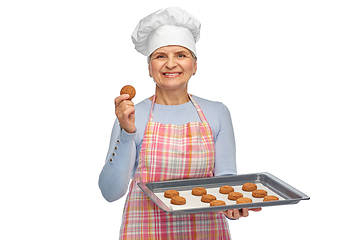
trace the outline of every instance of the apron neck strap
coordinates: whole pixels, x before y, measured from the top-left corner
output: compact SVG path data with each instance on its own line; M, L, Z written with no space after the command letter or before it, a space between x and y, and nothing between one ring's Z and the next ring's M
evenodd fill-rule
M203 122L207 122L206 118L198 104L196 102L191 95L192 94L188 94L188 95L190 99L190 100L194 106L195 108L196 109L201 121ZM153 97L151 109L149 119L152 123L153 119L153 110L155 103L156 95L153 96Z

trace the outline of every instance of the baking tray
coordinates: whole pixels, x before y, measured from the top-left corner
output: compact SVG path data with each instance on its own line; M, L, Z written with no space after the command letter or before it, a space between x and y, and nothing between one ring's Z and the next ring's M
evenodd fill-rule
M159 207L164 211L173 215L179 215L204 212L223 211L236 208L254 208L280 205L295 204L302 200L310 200L308 196L271 174L266 172L258 173L227 176L203 178L187 179L152 182L141 182L137 184L143 192ZM246 192L241 189L242 185L248 182L255 183L258 187L258 189L263 189L267 191L269 195L274 195L279 197L278 201L263 202L263 198L254 198L251 196L251 192ZM201 197L192 195L191 190L195 187L203 187L207 189L208 194L216 195L217 199L225 201L227 205L222 206L210 207L210 204L201 202ZM236 201L228 200L226 194L219 193L219 188L224 185L229 185L234 187L235 191L243 193L244 197L251 197L254 203L236 204ZM185 205L174 205L170 203L170 199L164 197L164 191L173 189L179 191L181 196L185 197L187 201Z

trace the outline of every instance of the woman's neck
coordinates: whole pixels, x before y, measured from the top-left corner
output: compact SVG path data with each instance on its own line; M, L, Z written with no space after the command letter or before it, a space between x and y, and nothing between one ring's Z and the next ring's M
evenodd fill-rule
M155 103L163 105L178 105L186 103L189 101L190 101L187 91L187 87L181 90L163 90L157 87L156 88L156 92L155 90L156 96ZM152 100L153 96L149 99Z

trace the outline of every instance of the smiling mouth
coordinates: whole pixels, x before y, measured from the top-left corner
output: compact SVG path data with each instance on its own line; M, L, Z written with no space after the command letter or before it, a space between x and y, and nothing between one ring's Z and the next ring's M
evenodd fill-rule
M163 73L164 76L170 76L171 77L180 75L182 73Z

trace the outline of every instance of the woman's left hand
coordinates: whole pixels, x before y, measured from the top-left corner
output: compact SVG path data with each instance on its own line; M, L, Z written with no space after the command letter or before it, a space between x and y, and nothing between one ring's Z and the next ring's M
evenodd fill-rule
M222 213L230 219L238 219L242 217L248 217L249 215L249 210L257 212L262 210L262 208L254 208L252 209L245 208L241 209L230 209L226 211L222 211Z

